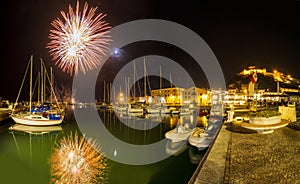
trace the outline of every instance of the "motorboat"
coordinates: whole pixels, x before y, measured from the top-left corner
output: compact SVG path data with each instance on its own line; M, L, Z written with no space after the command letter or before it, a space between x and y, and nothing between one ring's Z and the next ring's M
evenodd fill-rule
M168 139L166 143L166 153L170 155L178 156L179 155L188 148L187 141L188 140L177 141L179 142L173 142L172 140Z
M182 125L184 124L181 124L179 125L175 128L165 133L165 137L171 140L173 141L171 142L178 142L183 140L187 140L190 135L191 135L194 130L194 128L191 128L187 125L189 124Z
M194 130L190 136L189 135L188 141L191 145L196 147L200 150L202 150L208 147L209 147L210 143L212 139L210 139L207 133L206 133L204 128L196 127L195 126Z

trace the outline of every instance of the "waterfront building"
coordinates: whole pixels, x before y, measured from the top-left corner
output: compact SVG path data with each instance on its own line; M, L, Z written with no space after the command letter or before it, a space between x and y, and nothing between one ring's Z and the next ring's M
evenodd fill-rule
M183 94L183 103L185 104L196 103L198 105L202 106L206 106L210 104L211 93L206 89L195 87L191 87L187 89L186 89Z
M226 94L224 98L225 98L224 101L225 102L227 106L245 106L247 103L248 98L247 97L247 93L243 92L238 92L238 90L236 89L230 89L226 91Z
M181 105L183 101L183 94L185 90L184 88L176 87L173 87L169 88L165 88L161 89L151 90L151 99L152 103L163 103L169 105Z
M245 69L237 74L228 84L228 89L222 93L224 101L227 107L248 107L253 102L262 105L269 103L278 103L292 101L300 104L300 80L294 78L281 72L275 70L271 72L267 71L265 67L261 69L251 65L248 69ZM117 101L121 104L124 103L130 103L137 102L154 105L157 104L162 104L170 106L179 106L193 104L200 106L210 106L214 100L212 94L214 90L195 87L191 87L186 89L178 87L171 87L167 88L163 88L151 90L151 96L129 96L121 93ZM253 82L253 91L250 92L249 83ZM252 81L254 72L257 76L254 82Z
M151 102L154 103L164 103L168 105L181 105L193 103L204 106L210 105L211 101L211 93L209 90L201 88L195 87L191 87L186 89L177 87L173 87L171 88L167 88L152 90L151 93Z

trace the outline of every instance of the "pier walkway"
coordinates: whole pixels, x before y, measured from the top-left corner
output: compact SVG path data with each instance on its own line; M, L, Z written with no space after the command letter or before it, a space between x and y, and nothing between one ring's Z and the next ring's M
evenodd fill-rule
M238 124L226 123L223 125L215 142L208 154L206 159L199 166L188 184L199 184L238 183L264 184L275 183L300 183L300 121L291 123L287 126L279 129L274 130L274 132L269 134L258 134L256 131L243 128Z
M2 121L8 119L10 116L11 110L4 108L0 108L0 121Z

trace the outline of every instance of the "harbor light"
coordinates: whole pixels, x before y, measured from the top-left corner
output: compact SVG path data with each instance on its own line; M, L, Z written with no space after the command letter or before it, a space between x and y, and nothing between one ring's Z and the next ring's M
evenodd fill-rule
M160 103L165 103L166 101L164 97L161 97L160 99Z
M148 103L152 103L152 97L150 95L148 98Z
M124 95L125 94L121 93L119 95L119 102L121 102L119 103L124 102Z

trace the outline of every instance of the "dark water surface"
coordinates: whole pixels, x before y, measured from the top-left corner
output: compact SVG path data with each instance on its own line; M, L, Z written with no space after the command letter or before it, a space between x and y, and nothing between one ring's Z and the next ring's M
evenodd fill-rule
M42 184L50 182L50 166L49 159L55 147L60 140L72 133L78 132L80 136L86 132L80 132L73 114L72 107L66 109L66 117L61 127L62 131L45 131L38 133L11 130L8 128L15 124L11 119L1 123L0 132L0 183L19 183ZM109 171L108 172L107 183L116 184L121 184L128 183L132 184L161 183L167 183L180 184L187 183L194 172L205 151L200 152L195 148L186 143L180 150L164 160L155 163L144 165L129 165L116 162L112 160L108 160ZM133 129L131 124L140 123L129 117L121 117L110 111L99 111L99 114L106 128L117 138L128 143L140 145L152 143L164 139L164 134L181 122L195 121L198 117L193 115L182 117L177 116L173 117L169 116L159 117L159 123L155 128L144 130ZM143 123L147 126L155 121L156 118L140 117L144 118ZM166 144L166 151L170 151L167 146ZM126 126L130 123L131 127Z

